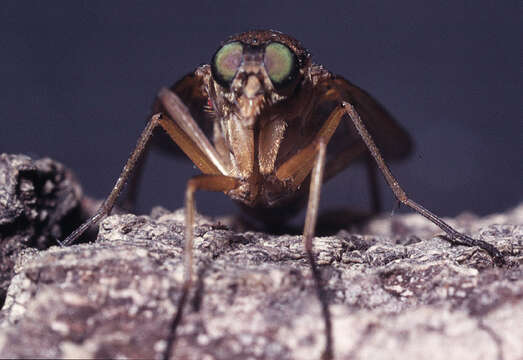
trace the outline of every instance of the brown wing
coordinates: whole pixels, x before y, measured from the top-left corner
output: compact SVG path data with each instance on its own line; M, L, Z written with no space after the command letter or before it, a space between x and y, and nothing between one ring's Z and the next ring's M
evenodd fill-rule
M386 160L400 159L405 157L411 153L413 145L409 135L383 106L368 93L340 76L335 76L332 81L345 102L350 102L356 109L367 128ZM350 130L354 136L359 137L355 130L351 125Z
M201 76L199 76L194 73L189 73L183 77L170 87L170 90L177 94L188 108L191 114L200 127L208 138L212 140L212 135L213 121L210 115L206 110L208 99L202 90L203 81ZM152 141L154 147L177 156L185 155L179 148L162 129L158 128L155 131ZM164 112L163 107L157 98L152 106L153 113Z

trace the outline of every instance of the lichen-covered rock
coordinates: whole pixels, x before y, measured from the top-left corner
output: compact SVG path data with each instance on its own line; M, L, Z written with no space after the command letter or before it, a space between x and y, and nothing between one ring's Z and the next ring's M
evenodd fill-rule
M34 160L24 155L16 155L0 154L0 306L4 301L6 292L13 274L14 262L22 250L28 248L44 249L55 244L55 239L61 238L81 222L80 208L81 190L70 171L61 164L48 158Z
M441 233L418 215L401 215L377 219L366 226L364 236L343 231L333 236L316 238L314 244L332 311L336 359L523 359L523 275L520 267L523 260L523 205L506 213L483 218L467 215L448 220L454 225L496 246L506 257L508 263L499 268L483 250L453 245L433 235ZM0 321L0 357L161 358L181 291L184 217L181 210L171 213L157 208L152 216L114 215L102 221L97 242L63 248L53 247L45 251L26 250L18 259ZM324 347L323 322L307 260L303 253L300 236L275 236L257 232L237 232L212 219L198 217L195 233L195 261L197 279L182 321L178 328L173 359L318 359Z

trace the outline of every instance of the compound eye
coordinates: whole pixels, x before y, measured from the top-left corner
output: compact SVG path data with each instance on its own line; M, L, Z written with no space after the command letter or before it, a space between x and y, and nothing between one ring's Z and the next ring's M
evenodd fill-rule
M212 69L215 80L224 87L229 87L242 61L243 48L240 42L233 42L226 44L217 51L214 56L212 62Z
M296 73L297 65L296 55L286 46L280 43L274 42L266 46L264 60L265 67L271 80L276 87L281 86L293 79Z

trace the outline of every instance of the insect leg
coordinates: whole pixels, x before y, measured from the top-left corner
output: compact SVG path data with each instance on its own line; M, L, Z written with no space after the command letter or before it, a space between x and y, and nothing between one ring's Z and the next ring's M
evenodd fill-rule
M97 223L111 211L128 178L142 154L152 134L155 127L158 126L162 117L161 114L156 114L152 116L139 138L135 149L130 156L127 161L114 187L109 195L95 214L74 231L63 241L56 240L62 246L66 246L71 244L76 240L92 225Z
M102 205L94 215L74 231L62 242L58 241L59 245L66 246L71 244L81 236L90 226L95 224L109 214L112 209L126 182L134 170L148 143L152 135L155 128L159 125L165 130L172 139L183 151L204 174L221 174L215 161L207 156L205 152L201 149L201 145L191 138L180 126L167 116L162 114L157 114L152 116L139 138L135 149L128 159L113 189ZM179 100L172 92L170 97Z
M299 151L279 167L276 171L276 176L280 181L289 181L291 187L296 188L300 186L301 184L310 173L317 155L318 148L317 147L319 142L323 142L327 144L337 128L341 119L345 112L342 106L338 106L330 115L316 135L314 140L308 145Z
M190 179L188 182L185 195L185 235L184 258L184 281L182 290L182 294L179 300L176 313L170 325L166 348L163 357L165 360L170 359L173 351L173 347L176 337L176 329L181 321L184 309L192 283L193 271L193 254L194 222L195 208L194 193L198 190L203 190L219 192L223 191L225 192L236 188L239 184L239 180L232 177L221 175L199 175Z
M373 140L355 109L349 102L342 102L342 104L357 130L367 147L397 199L402 203L408 206L435 224L447 233L451 241L468 246L477 246L485 250L499 263L503 263L503 257L499 250L492 245L481 240L474 239L458 232L440 218L414 201L409 198L399 184L384 161L378 149Z
M317 146L317 155L311 175L311 179L307 209L303 235L303 244L312 272L315 284L316 293L321 305L324 320L326 344L325 351L322 357L324 359L333 359L333 349L332 328L331 317L325 292L322 285L321 275L317 267L313 252L313 239L318 213L320 194L325 165L326 151L326 142L320 141Z
M312 242L318 214L318 210L321 187L324 176L326 157L326 147L333 134L337 128L341 119L345 112L343 107L339 105L331 114L317 134L315 138L312 142L289 159L277 169L276 175L280 180L288 182L291 188L298 188L308 175L311 174L311 181L309 191L309 198L303 235L303 242L305 251L310 264L315 284L316 293L321 305L325 326L326 347L322 359L333 359L333 346L331 318L327 300L322 286L321 275L317 267L312 250L313 245Z
M166 110L173 120L170 125L179 127L185 136L191 141L198 146L199 151L204 155L203 157L215 167L218 171L211 173L220 174L229 174L228 167L224 164L223 160L214 147L210 142L196 122L192 117L188 109L179 97L173 92L166 88L162 88L158 94L158 98ZM197 166L199 166L197 162L187 153L179 143L175 139L175 141ZM210 173L212 172L201 170L205 173Z
M143 175L144 168L148 156L150 152L150 143L147 143L143 152L136 164L133 171L128 180L127 188L122 197L118 203L118 207L119 206L126 211L131 212L135 211L138 195L140 185Z

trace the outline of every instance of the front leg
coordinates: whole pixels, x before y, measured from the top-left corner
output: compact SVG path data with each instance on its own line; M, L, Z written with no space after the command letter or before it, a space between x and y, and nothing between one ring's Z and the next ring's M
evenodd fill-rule
M195 204L194 195L197 190L204 190L218 192L227 192L236 188L240 185L240 181L232 177L221 175L201 175L191 178L188 182L185 197L185 234L184 259L184 281L182 289L182 294L179 299L177 309L169 327L166 348L163 357L164 360L169 360L173 354L176 337L176 330L182 319L183 311L185 307L192 284L193 272L193 253L194 231Z
M313 252L313 243L314 231L318 214L320 195L325 166L326 152L326 145L324 141L320 141L317 145L317 154L311 174L311 180L309 192L309 197L303 234L303 244L311 269L315 284L316 293L321 306L324 322L324 331L326 344L324 352L322 356L322 360L329 360L333 358L333 349L332 326L331 316L325 291L322 282L321 275L316 263Z
M313 240L318 214L319 203L321 188L325 174L326 152L327 145L338 126L341 119L344 114L344 110L342 106L338 106L330 115L311 143L299 151L278 168L276 172L276 176L280 181L288 183L290 188L297 189L309 174L311 179L309 190L309 197L303 234L303 243L305 252L310 265L315 285L316 294L321 306L324 322L325 350L321 359L328 360L333 359L333 349L332 326L331 317L325 292L322 283L321 275L316 263L313 252Z

